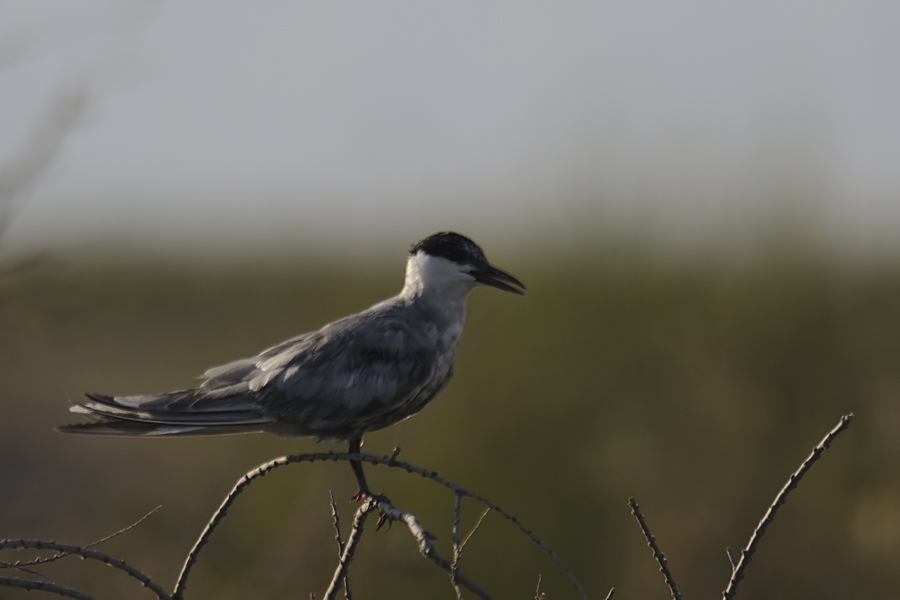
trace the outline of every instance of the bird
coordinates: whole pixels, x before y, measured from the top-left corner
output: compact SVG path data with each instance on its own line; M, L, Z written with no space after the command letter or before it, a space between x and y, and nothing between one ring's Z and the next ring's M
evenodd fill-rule
M299 335L251 356L206 370L198 387L152 395L112 396L88 392L86 401L72 404L70 411L88 417L90 421L57 427L64 433L155 437L267 432L286 437L313 437L320 441L346 441L350 454L360 454L364 433L385 428L415 415L447 388L453 375L454 358L464 327L468 295L475 287L487 286L522 295L526 286L510 274L490 264L481 248L472 240L458 233L444 230L413 244L408 254L403 288L400 293L363 311L327 324L319 330ZM360 488L355 498L373 497L359 461L349 461Z

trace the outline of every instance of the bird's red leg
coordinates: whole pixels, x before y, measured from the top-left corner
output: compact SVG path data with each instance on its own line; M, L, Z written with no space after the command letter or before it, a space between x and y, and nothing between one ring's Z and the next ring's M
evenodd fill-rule
M385 496L381 494L373 494L370 490L366 481L361 461L350 460L350 464L358 481L359 489L352 499L355 501L360 501L364 499L368 499L390 503L389 499ZM362 440L360 436L349 439L349 453L353 454L357 454L361 453ZM380 530L381 528L388 519L386 513L381 515L376 525L376 529Z
M359 501L368 496L372 496L366 481L361 461L351 460L350 463L359 485L359 489L352 500ZM362 438L358 436L350 439L348 452L352 454L357 454L361 453Z

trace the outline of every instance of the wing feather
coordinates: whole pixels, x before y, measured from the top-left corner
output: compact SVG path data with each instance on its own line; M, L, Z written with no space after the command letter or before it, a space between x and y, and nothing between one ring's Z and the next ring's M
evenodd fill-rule
M380 423L380 427L412 413L407 406L414 401L420 403L424 389L433 384L439 367L436 329L398 309L398 304L383 303L367 311L331 324L318 331L293 338L251 357L209 369L204 375L206 379L198 388L158 395L116 397L88 395L90 401L74 406L73 410L98 419L98 433L111 431L114 427L109 420L123 421L122 430L136 431L147 427L148 434L186 433L196 430L276 425L279 431L296 435L345 436L358 434Z

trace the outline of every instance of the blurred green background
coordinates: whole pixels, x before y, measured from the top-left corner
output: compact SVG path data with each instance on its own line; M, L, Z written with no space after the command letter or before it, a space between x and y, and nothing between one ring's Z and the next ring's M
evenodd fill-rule
M625 502L636 496L687 598L717 597L731 573L724 548L740 549L779 488L842 414L857 418L792 495L760 546L738 598L897 598L900 584L900 99L900 3L834 0L790 2L409 2L347 3L88 0L68 4L38 0L0 6L0 538L50 538L84 545L117 530L161 504L160 513L103 546L172 586L185 554L224 495L245 471L278 455L343 447L257 435L175 440L84 438L53 433L83 393L134 394L190 387L207 367L242 357L379 301L400 290L405 248L433 231L456 229L482 244L491 260L529 284L524 299L486 289L474 292L453 385L416 418L367 437L366 451L400 455L488 496L523 520L570 564L595 598L666 598L669 594ZM243 599L321 596L337 559L327 494L333 489L347 526L356 484L346 464L291 466L268 476L242 495L200 559L187 598ZM532 598L539 574L549 600L577 597L554 564L510 525L491 514L466 551L463 569L499 598ZM351 575L359 598L453 598L447 577L419 556L407 531L367 532ZM369 468L372 486L420 517L448 554L453 498L432 483L381 468ZM138 586L101 565L70 561L40 569L56 579L106 597L139 598ZM462 527L469 528L481 511L467 502ZM0 600L31 597L0 588Z
M577 244L536 243L526 249L485 248L492 261L528 283L524 298L484 290L474 291L453 385L414 419L366 437L366 452L388 453L399 444L403 459L429 468L490 498L521 518L570 565L596 599L615 586L618 598L664 598L669 595L625 501L636 496L686 597L717 597L730 575L724 547L738 551L786 478L844 412L857 418L795 491L761 543L739 597L895 598L900 585L900 374L900 261L836 261L831 252L772 243L742 257L668 253L649 244L620 245L586 241ZM402 249L355 261L331 258L326 249L290 260L263 255L218 261L124 252L68 252L5 264L0 282L0 538L45 538L85 545L126 525L161 503L163 509L142 525L102 546L170 587L193 540L234 481L255 465L278 455L343 447L260 435L151 440L64 436L51 428L72 419L67 404L87 390L119 395L189 387L206 367L241 357L383 299L399 290L402 282ZM327 493L332 489L348 528L355 482L346 464L288 466L258 482L239 499L203 554L187 590L190 598L267 598L320 596L337 562ZM539 575L548 599L578 597L554 564L500 516L490 514L466 551L463 569L498 598L531 598ZM446 576L419 556L407 530L399 526L367 532L350 577L359 598L454 597ZM383 468L368 467L370 482L402 508L415 512L448 554L453 497L432 483ZM107 597L151 597L109 568L73 560L44 572L56 579ZM465 503L462 529L470 528L481 508ZM0 598L24 598L26 593L4 589Z

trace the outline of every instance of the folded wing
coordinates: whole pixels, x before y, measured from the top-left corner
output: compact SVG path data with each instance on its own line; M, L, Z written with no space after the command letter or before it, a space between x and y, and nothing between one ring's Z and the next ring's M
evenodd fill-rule
M91 418L93 422L61 427L66 432L117 435L198 435L271 430L284 435L305 435L321 437L349 437L403 418L408 405L427 392L436 370L435 331L419 323L413 328L389 309L363 313L331 324L319 331L294 338L264 351L257 356L210 369L205 373L206 381L197 388L155 395L113 397L88 393L88 401L74 405L71 410Z

